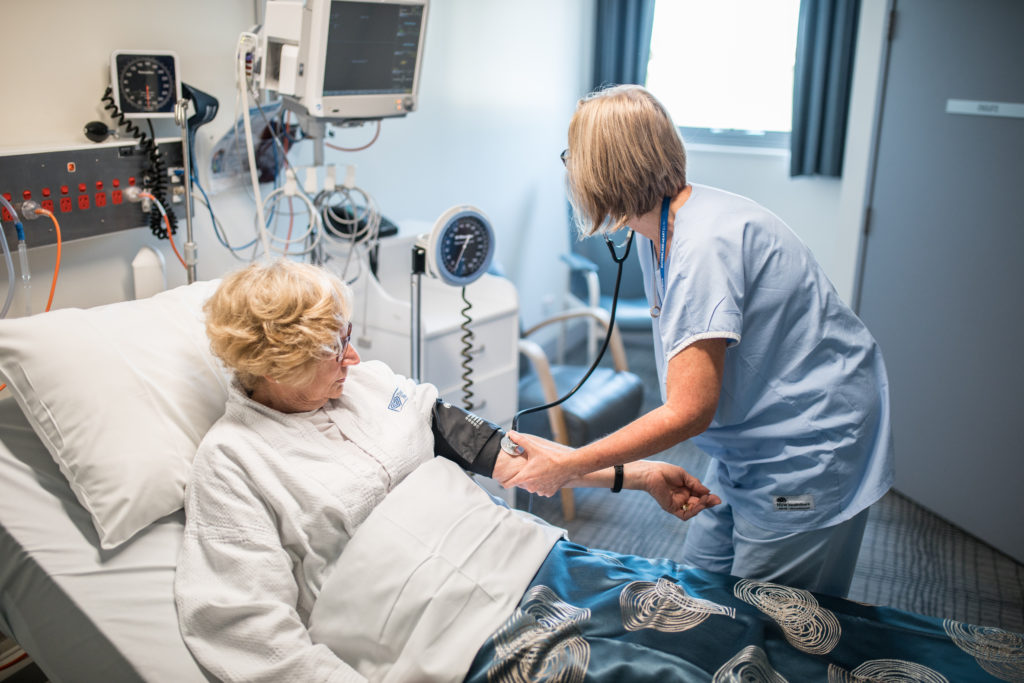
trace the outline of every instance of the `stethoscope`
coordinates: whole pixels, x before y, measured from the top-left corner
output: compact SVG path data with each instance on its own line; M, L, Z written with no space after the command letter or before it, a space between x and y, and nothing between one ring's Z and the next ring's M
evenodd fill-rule
M617 265L617 273L614 287L609 323L603 344L592 364L576 385L563 396L555 401L545 404L521 410L514 415L512 422L512 430L516 432L521 416L554 407L563 403L578 391L589 378L600 363L609 345L615 321L624 264L630 253L634 237L634 231L629 229L625 248L621 256L617 253L615 244L607 234L602 234L612 259ZM662 202L661 223L661 276L664 283L664 269L665 247L667 232L667 216L669 201L667 197ZM651 310L652 318L660 314L660 307L654 306ZM507 436L502 441L502 445L514 448L514 445L506 444Z
M616 251L615 245L607 234L603 234L606 245L613 260L618 268L615 282L607 332L602 346L591 366L577 384L563 396L555 401L546 404L520 410L512 418L511 429L517 432L519 419L524 415L548 409L560 405L576 393L589 378L600 363L609 345L614 326L624 264L629 255L633 243L634 231L629 229L625 249L620 257ZM662 202L660 222L660 271L662 286L664 286L667 233L667 218L670 198L665 197ZM513 455L521 455L519 448L505 433L500 443L502 449ZM650 310L652 318L659 317L661 309L659 305L654 305ZM533 493L529 497L528 511L532 511Z
M511 429L517 432L519 419L524 415L545 410L560 405L576 393L590 377L601 361L609 345L614 325L624 264L630 252L633 243L634 231L629 229L625 250L621 256L617 254L615 245L607 234L603 234L606 245L613 260L618 265L607 332L602 346L591 366L577 384L562 397L552 402L518 411L512 419ZM506 434L500 441L502 449L511 454L518 455L517 447ZM533 494L530 498L530 507L532 508Z

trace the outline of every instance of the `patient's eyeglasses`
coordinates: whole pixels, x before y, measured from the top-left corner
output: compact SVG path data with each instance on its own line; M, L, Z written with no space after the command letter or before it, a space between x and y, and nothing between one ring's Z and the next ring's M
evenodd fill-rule
M569 149L567 148L560 153L560 158L563 164L563 166L567 166L567 161L569 157Z
M341 363L345 355L350 344L352 332L352 323L349 322L344 332L339 337L339 350L335 358L336 362Z

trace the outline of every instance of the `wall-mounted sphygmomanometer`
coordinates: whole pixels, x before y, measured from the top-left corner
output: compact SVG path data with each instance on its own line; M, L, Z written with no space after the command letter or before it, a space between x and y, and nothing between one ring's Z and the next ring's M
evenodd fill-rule
M149 228L158 239L170 239L177 230L177 218L171 204L168 189L172 172L184 185L184 198L187 228L187 240L184 245L184 257L178 255L186 269L188 282L196 280L196 251L192 236L192 146L196 129L215 118L218 108L217 99L180 81L177 55L170 51L148 50L115 50L110 56L110 84L101 97L104 109L114 122L113 131L104 121L90 121L84 125L84 136L95 142L102 142L121 128L137 140L139 149L149 158L150 164L143 174L141 190L136 196L154 200L149 210ZM171 119L181 128L182 171L170 169L155 136L152 121L155 117ZM188 118L189 100L194 104L195 113ZM140 128L142 119L148 123L148 133Z
M181 84L179 75L177 55L173 52L118 50L111 55L111 82L114 103L125 118L173 118L175 106L181 95Z
M143 180L144 188L156 198L163 212L154 207L149 213L149 225L154 235L160 239L168 239L168 229L172 233L176 231L177 218L167 195L169 182L167 164L154 138L137 126L135 120L159 118L174 118L181 96L181 85L176 54L168 51L115 50L111 55L110 62L111 81L101 98L104 108L115 122L115 130L111 130L103 121L89 121L84 128L85 137L95 142L101 142L121 128L136 139L141 149L150 159L150 167ZM186 196L186 204L190 204L190 197Z

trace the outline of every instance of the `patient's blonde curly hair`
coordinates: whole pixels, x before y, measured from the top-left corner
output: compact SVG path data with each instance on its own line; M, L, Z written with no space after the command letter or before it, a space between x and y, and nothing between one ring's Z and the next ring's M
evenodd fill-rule
M338 352L339 334L352 317L349 288L334 275L318 267L280 259L273 263L254 263L226 276L204 307L207 333L213 353L232 370L243 387L251 391L264 376L291 386L303 386L313 381L317 362Z
M611 233L623 227L630 218L641 216L659 205L663 197L673 197L686 187L686 154L682 140L668 112L656 97L640 85L620 85L593 92L579 101L568 131L567 185L577 227L585 237L603 229Z

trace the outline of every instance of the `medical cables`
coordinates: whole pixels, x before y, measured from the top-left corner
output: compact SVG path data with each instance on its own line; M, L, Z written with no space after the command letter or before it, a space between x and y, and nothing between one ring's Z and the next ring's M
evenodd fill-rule
M29 220L33 220L40 216L48 216L54 225L56 236L56 254L53 277L46 306L43 312L47 312L51 309L60 270L62 246L62 237L59 222L56 217L51 211L39 207L36 202L29 200L21 205L23 215ZM0 203L16 218L18 214L4 197L0 196ZM27 272L27 256L22 262L23 272ZM6 387L6 383L0 385L0 392ZM6 237L0 233L0 238L6 242ZM22 244L25 240L20 240L19 250ZM30 305L26 302L26 312Z
M381 119L377 119L376 124L376 132L370 141L358 147L352 148L341 147L328 142L325 139L324 145L329 148L334 150L346 152L356 152L365 150L374 144L380 136L382 125Z
M15 289L14 264L6 237L0 229L0 240L2 244L8 272L8 289L4 304L0 312L0 319L6 317L12 303ZM27 261L22 255L24 251L24 230L21 222L17 220L17 213L6 198L0 195L0 202L13 218L17 234L19 255L21 262L21 269L23 281L28 272Z
M167 211L161 202L150 192L143 191L135 193L128 197L130 201L136 198L141 199L148 199L154 203L165 223L167 236L174 253L183 267L187 269L188 267L184 259L178 250L173 237L173 233Z
M363 269L360 259L355 259L360 270L352 278L348 275L357 246L376 243L381 221L379 209L371 197L351 181L352 171L342 186L335 186L332 167L328 167L324 190L317 194L315 179L308 168L305 178L300 180L298 171L289 160L287 142L292 140L285 110L279 113L281 124L270 120L259 101L254 65L258 36L252 32L242 32L236 45L236 121L241 120L244 136L253 199L256 206L255 226L257 239L243 247L231 247L222 236L216 219L211 215L219 241L233 252L247 248L258 241L266 258L275 253L285 256L307 256L315 263L323 264L330 256L325 258L323 237L349 247L340 275L350 284L361 277ZM261 192L250 102L254 100L256 113L263 119L275 157L274 170L275 186L282 166L284 171L284 183L263 197ZM293 235L296 213L292 210L296 199L307 209L308 225L297 237ZM373 145L379 137L381 128L378 120L377 129L369 142L355 148L346 148L323 142L329 148L348 152L361 151ZM282 214L289 217L288 232L283 238L272 226ZM363 204L359 207L353 199L353 193L361 196ZM211 203L203 191L205 205L209 208ZM288 198L288 211L280 202ZM279 132L285 137L285 143L280 139ZM305 135L295 141L310 137Z
M363 259L355 259L359 270L350 278L349 271L355 253L361 248L365 251L373 250L379 240L382 215L374 198L367 192L355 184L355 167L350 165L346 170L346 176L341 186L335 184L335 166L327 166L324 189L315 199L320 211L321 224L327 237L331 243L347 247L345 261L338 275L350 285L363 275ZM354 195L359 195L362 201L361 205L356 202Z
M247 243L237 247L230 244L225 229L213 211L212 203L201 185L197 176L193 172L192 181L193 187L198 190L201 196L197 195L193 190L193 200L203 205L208 211L215 236L222 246L226 248L236 260L243 261L245 260L237 254L238 252L252 247L256 244L259 238L255 237Z
M255 33L244 32L240 35L236 50L237 71L236 73L239 96L236 100L236 107L241 100L243 122L252 188L255 196L257 226L259 226L258 234L263 246L264 255L269 258L271 250L268 234L265 228L264 204L260 193L258 172L256 163L251 120L249 112L249 104L248 85L252 78L251 50L255 48L258 38Z
M56 234L56 256L53 276L46 306L44 312L49 311L52 305L61 264L62 244L62 237L59 222L51 211L42 208L35 202L30 200L21 204L21 212L27 220L33 220L40 216L48 216L53 223ZM27 250L25 245L23 225L17 220L18 213L4 196L0 195L0 202L16 220L16 227L21 228L18 233L19 241L19 256L22 273L23 286L25 295L29 295L30 283L28 267ZM26 301L25 306L26 315L31 314L30 302Z
M285 183L268 194L262 201L263 212L258 212L256 228L260 233L265 249L271 249L283 255L298 255L309 254L315 250L320 241L322 232L320 228L319 213L316 206L306 193L299 190L298 183L293 170L290 166L285 172ZM307 230L297 237L292 237L290 229L287 237L282 238L269 230L266 224L260 222L260 215L265 215L268 208L274 208L275 214L281 213L277 208L280 200L286 197L291 201L296 197L307 206L309 222ZM303 249L295 250L291 248L293 244L306 242L307 246ZM293 221L295 215L290 208L288 214ZM284 245L280 250L275 244ZM269 205L273 201L273 207Z

